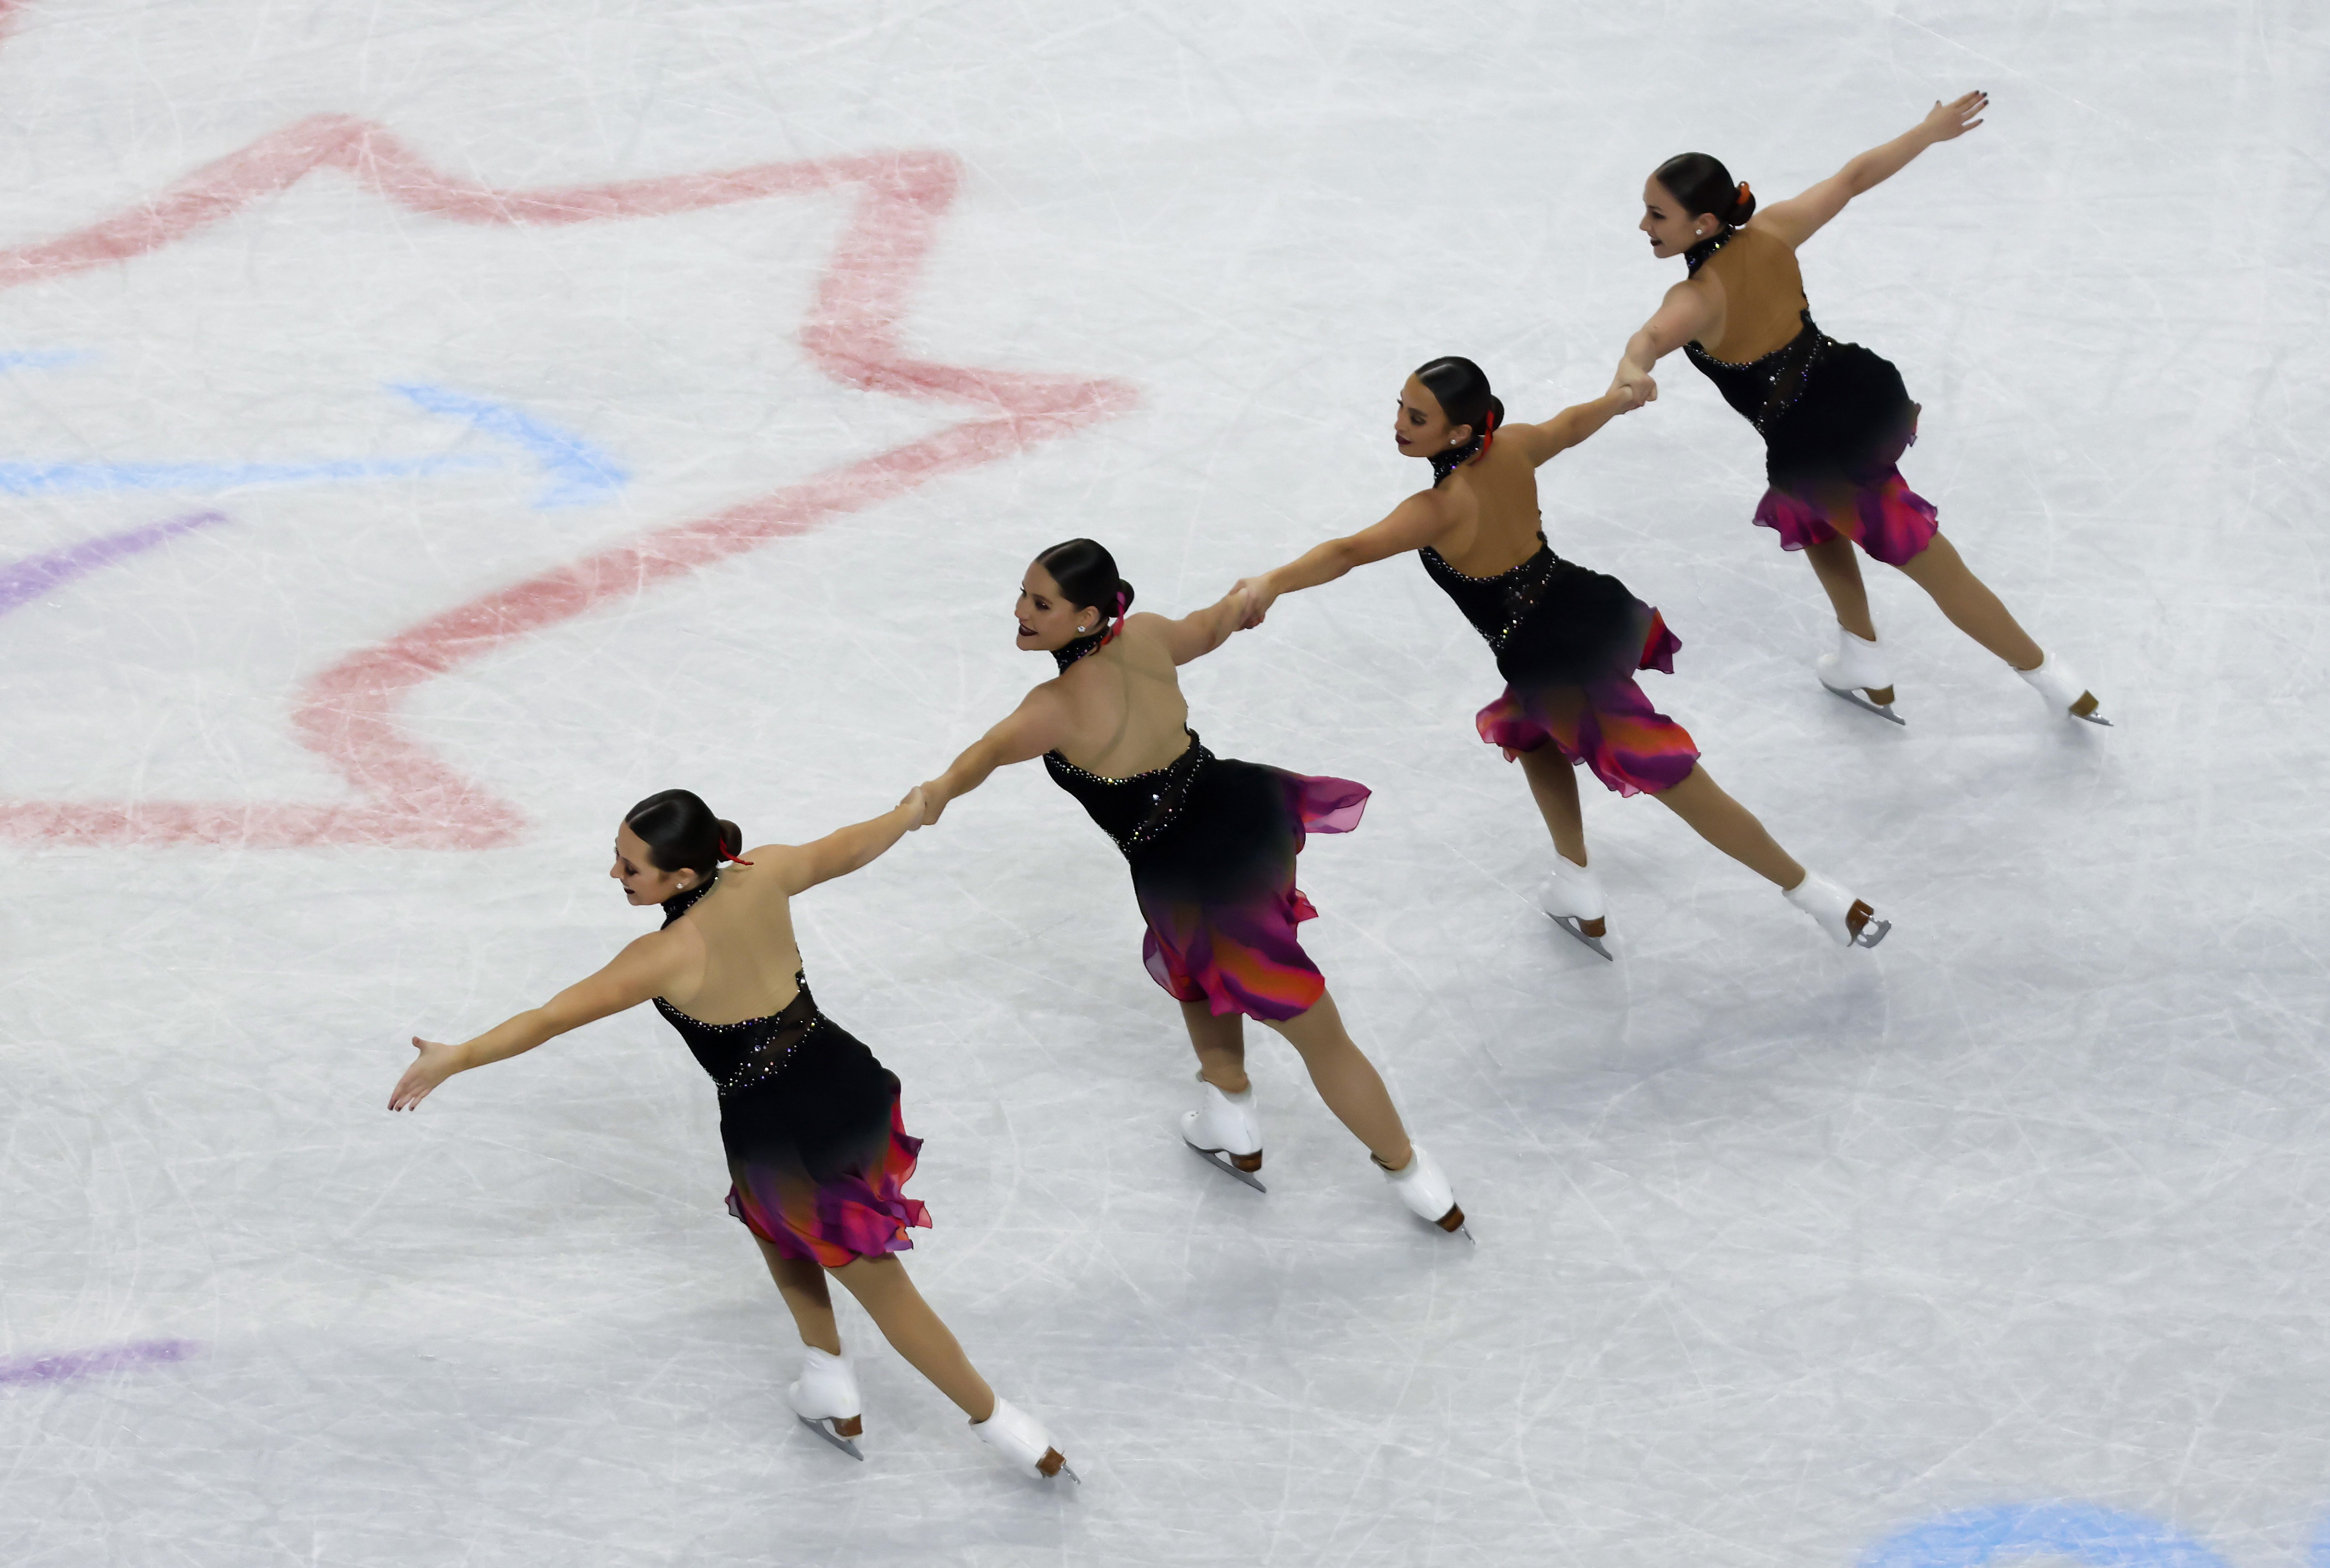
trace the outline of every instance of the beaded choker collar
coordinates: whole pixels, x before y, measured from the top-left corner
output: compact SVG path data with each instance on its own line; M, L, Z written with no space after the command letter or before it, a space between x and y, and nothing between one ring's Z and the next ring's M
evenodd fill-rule
M1473 440L1462 447L1445 450L1429 457L1434 474L1435 489L1456 469L1479 453L1482 449L1482 439L1477 433Z
M685 914L716 885L717 876L714 876L663 902L660 907L664 914L664 926L668 927Z
M1694 275L1707 261L1726 245L1738 233L1737 229L1727 228L1719 233L1700 242L1688 249L1685 253L1688 273Z
M1104 624L1102 628L1083 637L1077 638L1051 652L1060 671L1064 672L1075 662L1096 651L1111 639L1111 629Z

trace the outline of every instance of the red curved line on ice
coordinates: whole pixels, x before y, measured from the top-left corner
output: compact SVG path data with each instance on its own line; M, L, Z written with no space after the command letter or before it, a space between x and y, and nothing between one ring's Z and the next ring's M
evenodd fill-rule
M149 254L326 168L341 171L402 208L459 223L490 225L558 224L671 214L772 196L857 188L857 205L820 280L800 340L814 364L840 382L871 390L970 405L978 414L953 426L712 516L662 527L471 601L338 661L309 681L292 716L298 737L347 778L359 798L341 805L242 803L0 803L0 831L19 838L120 842L227 842L262 847L355 842L475 849L505 841L525 823L516 809L464 778L403 732L396 715L405 691L491 651L675 576L891 498L940 474L989 461L1133 406L1138 394L1122 381L993 370L910 358L895 333L961 173L951 154L923 150L772 163L727 171L526 191L502 190L457 180L434 168L382 128L347 116L311 116L214 162L135 207L57 239L0 252L0 289L15 287ZM0 0L0 30L14 7Z

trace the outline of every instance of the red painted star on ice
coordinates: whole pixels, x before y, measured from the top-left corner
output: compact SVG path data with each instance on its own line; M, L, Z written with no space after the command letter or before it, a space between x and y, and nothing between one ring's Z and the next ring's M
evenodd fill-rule
M668 579L889 499L939 475L993 461L1132 406L1136 394L1119 381L988 370L909 358L896 342L900 316L960 182L960 164L942 151L905 151L759 165L731 170L560 188L500 190L461 182L431 166L382 128L347 117L318 116L295 123L199 170L146 202L62 237L0 252L0 290L141 257L286 189L316 170L336 169L400 207L442 221L474 225L548 225L649 218L770 197L856 187L860 196L818 285L800 340L813 363L841 384L967 408L959 423L712 515L663 526L452 608L342 658L305 684L291 714L295 735L352 784L355 798L340 804L147 801L117 803L0 802L0 831L20 839L289 846L351 842L474 849L507 841L524 823L518 811L460 775L401 727L397 713L407 691L473 659Z

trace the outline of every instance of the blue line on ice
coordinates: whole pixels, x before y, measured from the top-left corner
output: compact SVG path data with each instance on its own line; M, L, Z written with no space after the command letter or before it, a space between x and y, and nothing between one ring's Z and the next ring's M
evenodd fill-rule
M482 432L513 442L529 452L544 469L551 482L533 504L539 508L590 504L609 498L631 478L627 470L580 436L560 429L512 404L475 397L440 386L412 383L392 383L389 388L426 411L462 418Z
M259 486L369 480L497 466L493 460L477 456L450 455L431 457L370 460L335 460L279 463L178 461L140 462L0 462L0 492L25 496L105 491L200 491Z
M68 348L0 350L0 372L24 368L47 368L84 361L96 356L89 350Z
M2081 1503L2011 1505L1964 1510L1896 1532L1863 1556L1859 1568L1969 1568L2041 1555L2062 1558L2093 1568L2228 1568L2223 1559L2201 1543L2143 1516Z

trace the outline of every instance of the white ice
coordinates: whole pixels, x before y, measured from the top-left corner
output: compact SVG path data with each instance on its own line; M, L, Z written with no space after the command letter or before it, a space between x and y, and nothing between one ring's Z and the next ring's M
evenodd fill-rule
M33 592L0 614L0 1560L17 1564L967 1564L2330 1565L2330 1278L2324 563L2330 28L2299 4L1014 5L24 3L0 6L2 573L172 518L218 518ZM900 1073L935 1223L909 1266L995 1384L1062 1436L1082 1490L1014 1478L846 1306L870 1402L863 1467L815 1442L783 1410L791 1330L745 1235L725 1214L712 1089L661 1022L640 1012L450 1084L411 1118L384 1111L412 1033L460 1039L581 976L648 924L602 876L618 813L655 787L693 786L761 840L808 836L889 805L1049 671L1010 646L1009 600L1035 548L1084 532L1112 544L1147 607L1189 608L1315 539L1372 521L1417 483L1385 438L1402 376L1434 353L1478 357L1523 419L1599 393L1624 337L1676 276L1632 228L1651 166L1701 147L1775 197L1973 86L1995 95L1991 121L1859 203L1804 254L1821 325L1893 357L1926 411L1907 471L1978 572L2101 694L2113 730L2060 722L1894 573L1871 578L1909 728L1852 712L1811 679L1829 620L1809 571L1748 522L1761 480L1754 436L1678 358L1658 401L1546 470L1553 542L1662 607L1686 648L1647 688L1783 841L1897 921L1881 951L1847 954L1653 803L1588 793L1619 961L1570 945L1526 901L1550 853L1520 779L1470 727L1498 680L1478 640L1406 561L1303 596L1188 674L1196 726L1215 750L1372 785L1364 828L1305 851L1310 949L1471 1213L1477 1250L1411 1221L1274 1040L1256 1034L1269 1195L1207 1172L1174 1137L1191 1063L1111 845L1032 768L1017 768L797 914L820 1001ZM494 590L947 430L978 408L840 385L801 346L857 191L780 195L663 216L493 228L393 204L327 167L207 223L143 203L312 116L370 121L449 179L510 190L668 179L789 159L935 151L962 171L897 321L902 351L936 363L1122 382L1138 403L547 624L403 693L384 733L518 813L486 849L66 839L37 826L52 803L216 803L250 814L360 799L294 719L320 673ZM518 409L612 465L559 506L544 450L417 404L411 385ZM127 214L176 238L72 272L39 247Z

